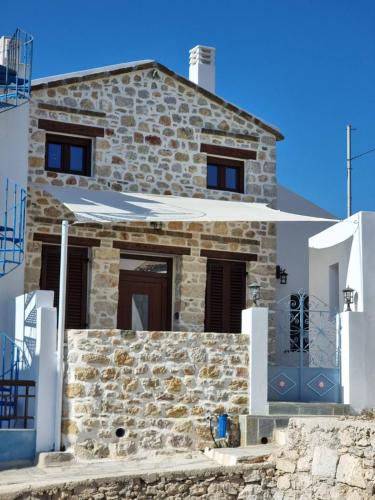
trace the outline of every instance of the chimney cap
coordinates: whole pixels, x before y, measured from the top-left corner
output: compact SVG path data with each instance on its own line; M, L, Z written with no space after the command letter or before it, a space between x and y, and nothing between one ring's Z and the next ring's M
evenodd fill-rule
M208 64L214 64L215 60L215 54L216 50L214 47L210 47L201 45L197 45L189 50L189 61L190 65L199 63Z

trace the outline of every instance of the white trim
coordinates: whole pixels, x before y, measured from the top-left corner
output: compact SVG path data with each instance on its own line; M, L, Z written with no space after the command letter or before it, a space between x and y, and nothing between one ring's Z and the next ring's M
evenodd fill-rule
M56 81L63 80L97 74L123 69L131 68L131 67L149 63L156 62L153 60L140 60L126 63L122 63L100 67L92 68L85 70L81 70L73 72L55 75L40 78L32 80L32 86L39 85ZM60 83L64 86L64 81Z

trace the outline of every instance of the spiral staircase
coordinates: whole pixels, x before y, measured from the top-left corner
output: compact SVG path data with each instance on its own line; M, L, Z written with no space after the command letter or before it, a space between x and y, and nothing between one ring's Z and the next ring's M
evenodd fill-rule
M1 177L0 171L0 287L7 286L12 277L4 279L23 264L25 245L26 189L6 177ZM17 28L13 36L0 38L0 113L6 112L27 102L30 98L31 84L31 69L33 40L32 36ZM10 335L0 331L0 429L18 427L23 426L18 417L20 408L27 405L23 392L22 371L29 366L23 346L16 343ZM4 310L0 314L7 314Z

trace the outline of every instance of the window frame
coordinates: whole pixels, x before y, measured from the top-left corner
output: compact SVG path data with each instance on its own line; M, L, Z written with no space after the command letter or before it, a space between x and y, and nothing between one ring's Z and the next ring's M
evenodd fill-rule
M64 135L52 134L46 134L45 149L45 170L50 172L61 173L91 177L92 155L92 139L88 138ZM81 172L70 168L70 146L79 146L84 148L84 156L83 169ZM49 144L57 144L61 145L61 168L59 169L49 167Z
M206 185L207 189L211 189L223 191L233 192L240 193L244 194L244 163L243 161L220 157L212 156L207 156L207 180ZM236 169L238 173L236 177L236 188L230 188L225 185L225 170L228 168L232 168ZM218 170L218 185L210 185L208 179L208 169L209 165L217 166Z

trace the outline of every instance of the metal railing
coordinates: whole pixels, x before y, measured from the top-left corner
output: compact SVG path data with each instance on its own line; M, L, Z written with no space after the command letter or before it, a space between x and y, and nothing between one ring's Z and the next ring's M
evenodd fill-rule
M0 112L15 106L22 102L30 98L31 90L32 59L33 47L33 37L29 34L18 28L11 38L6 40L5 56L4 61L4 65L0 67L3 70L0 74Z
M0 380L8 379L13 380L19 380L20 371L30 367L30 365L24 353L24 350L14 341L4 333L0 331L0 347L1 351L0 368Z
M4 179L2 183L0 178L0 277L8 273L23 262L24 254L24 244L26 205L26 190L22 188L17 184L12 182L8 179Z
M35 398L35 382L30 380L0 380L0 428L22 428L27 429L29 426L29 422L34 420L33 411L33 406L32 402Z

